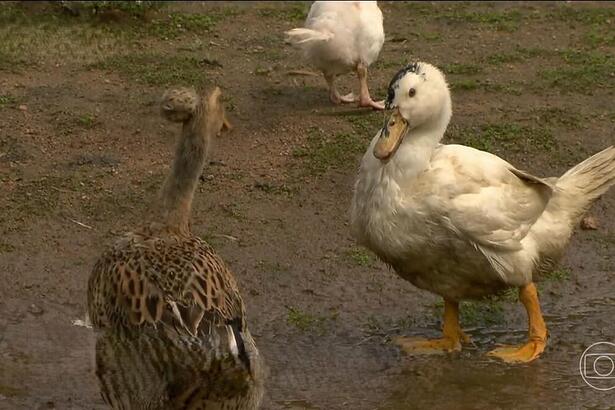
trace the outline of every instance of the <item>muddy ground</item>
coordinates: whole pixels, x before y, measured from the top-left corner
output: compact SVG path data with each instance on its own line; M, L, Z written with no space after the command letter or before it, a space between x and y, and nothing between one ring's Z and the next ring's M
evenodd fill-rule
M540 295L550 333L549 346L541 359L529 365L507 366L484 356L497 343L521 343L527 334L524 309L511 296L463 305L462 323L476 344L459 353L438 357L406 357L389 341L396 334L438 336L442 302L396 277L370 253L354 245L347 226L352 185L360 156L383 120L382 114L352 106L331 107L322 77L290 75L291 70L308 70L298 52L283 42L283 31L303 24L309 3L175 4L149 13L142 20L132 8L98 17L74 16L43 5L23 5L0 4L0 253L0 409L104 409L93 373L93 338L90 330L70 324L84 315L87 279L93 262L116 233L138 225L168 169L177 127L158 116L157 98L171 85L222 86L234 131L219 138L195 200L193 231L210 241L236 273L248 308L250 325L270 368L264 409L451 409L613 408L615 393L588 388L579 374L579 357L595 341L615 341L615 190L602 197L590 211L600 224L597 230L578 230L560 267L540 282ZM389 79L403 64L419 58L444 68L453 87L454 113L446 140L488 150L537 175L554 176L615 141L615 3L461 3L382 3L387 41L369 77L374 96L382 98ZM358 84L350 74L340 84L343 91Z

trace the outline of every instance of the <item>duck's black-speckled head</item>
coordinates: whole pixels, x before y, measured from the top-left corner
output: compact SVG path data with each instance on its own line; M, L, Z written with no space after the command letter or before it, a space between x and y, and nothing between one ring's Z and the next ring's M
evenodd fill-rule
M422 127L425 129L446 128L452 112L450 93L443 73L433 65L423 62L416 62L408 65L396 73L389 84L385 108L393 111L384 126L374 149L374 154L377 158L385 161L392 157L400 146L406 134Z
M409 64L400 70L394 75L389 84L387 94L387 98L385 102L385 109L390 109L392 104L395 97L395 92L399 85L400 80L407 74L410 73L419 74L420 70L420 65L417 61Z

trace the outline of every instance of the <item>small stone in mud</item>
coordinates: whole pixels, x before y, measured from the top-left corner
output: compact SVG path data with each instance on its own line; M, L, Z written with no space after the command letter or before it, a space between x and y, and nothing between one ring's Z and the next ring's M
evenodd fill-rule
M20 105L19 104L18 109L22 111L27 111L28 109L29 108L25 105Z
M600 227L596 218L592 216L585 216L581 221L580 225L582 229L587 230L596 230Z
M40 307L32 303L28 309L28 312L36 316L40 316L41 315L44 313L44 310Z

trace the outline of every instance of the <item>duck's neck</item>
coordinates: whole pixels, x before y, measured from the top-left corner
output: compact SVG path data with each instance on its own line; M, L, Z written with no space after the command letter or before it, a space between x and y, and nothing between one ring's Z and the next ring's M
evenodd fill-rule
M211 136L209 131L205 125L204 113L199 110L192 119L183 124L182 136L178 140L172 169L163 186L160 195L160 206L162 213L162 219L168 229L182 232L188 232L194 193L198 184L207 157Z
M429 166L433 153L443 137L447 127L450 116L410 130L404 138L398 150L390 161L393 169L400 173L402 178L406 179L415 177Z

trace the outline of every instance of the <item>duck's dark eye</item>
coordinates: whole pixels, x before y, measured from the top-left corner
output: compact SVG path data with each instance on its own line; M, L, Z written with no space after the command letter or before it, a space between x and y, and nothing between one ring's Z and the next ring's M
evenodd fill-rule
M416 92L417 91L413 88L410 88L409 93L408 93L410 97L411 97L415 96Z

